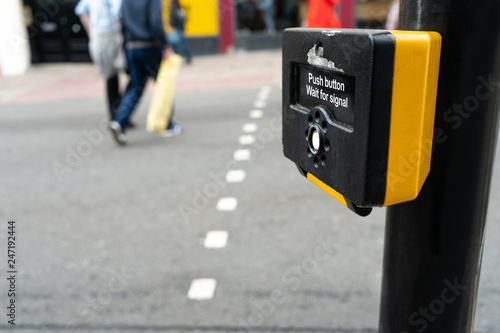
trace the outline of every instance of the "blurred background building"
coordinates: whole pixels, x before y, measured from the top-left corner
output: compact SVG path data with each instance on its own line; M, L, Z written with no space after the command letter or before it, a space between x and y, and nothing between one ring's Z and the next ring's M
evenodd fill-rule
M186 27L186 37L194 55L224 53L232 49L255 50L281 48L281 33L284 28L302 26L307 13L307 0L273 0L271 12L276 27L272 31L266 29L264 12L259 5L259 0L180 0L188 16ZM78 0L11 0L3 2L2 13L10 18L8 25L12 26L15 20L19 26L25 27L26 35L14 34L27 41L28 46L27 51L32 63L47 62L77 62L90 60L87 49L88 38L74 10ZM340 0L336 10L343 27L348 28L358 27L363 28L382 28L385 23L391 0ZM9 44L2 49L12 46L12 38L2 38L4 44ZM2 66L2 58L7 59L0 46L0 69ZM17 15L19 5L23 15Z

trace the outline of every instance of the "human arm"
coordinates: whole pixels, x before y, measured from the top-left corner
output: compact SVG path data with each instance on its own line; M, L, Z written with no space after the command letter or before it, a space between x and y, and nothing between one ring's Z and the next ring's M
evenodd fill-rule
M148 17L150 33L162 49L168 49L168 44L163 24L162 11L163 8L161 0L149 0L148 13L147 12Z
M170 47L168 47L164 49L162 53L162 59L166 60L167 59L172 55L174 54L174 52L172 48Z
M79 17L82 24L89 37L91 33L90 25L89 6L89 4L88 0L80 0L76 7L75 8L75 14Z
M89 37L91 36L90 22L90 18L89 14L82 14L84 15L80 15L80 17L79 17L82 24Z

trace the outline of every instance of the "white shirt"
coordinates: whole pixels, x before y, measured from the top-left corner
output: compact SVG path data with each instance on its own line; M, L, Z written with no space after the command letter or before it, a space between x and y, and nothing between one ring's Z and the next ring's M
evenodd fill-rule
M90 18L90 29L93 31L103 32L110 31L120 31L121 27L120 22L119 24L122 0L80 0L75 9L76 15L80 16L86 14L88 14Z

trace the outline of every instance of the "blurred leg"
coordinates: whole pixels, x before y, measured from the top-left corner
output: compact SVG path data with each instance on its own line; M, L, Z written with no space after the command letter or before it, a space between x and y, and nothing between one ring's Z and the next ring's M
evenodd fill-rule
M265 24L266 28L269 32L273 31L275 28L275 26L273 16L273 8L272 3L266 3L264 7L263 6Z
M121 126L124 129L131 115L135 109L143 93L148 75L147 70L142 65L144 54L143 49L126 50L129 67L130 83L119 107L114 120L118 122Z
M118 75L108 78L106 81L107 98L109 114L110 114L110 120L114 119L122 98L119 92L119 82Z

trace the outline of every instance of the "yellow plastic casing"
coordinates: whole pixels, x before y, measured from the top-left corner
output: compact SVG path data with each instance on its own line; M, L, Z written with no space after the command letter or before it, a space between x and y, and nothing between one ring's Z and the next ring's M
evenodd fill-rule
M414 200L418 195L430 170L434 125L441 47L441 36L435 32L407 31L390 31L395 40L395 46L389 144L387 168L386 193L383 206L387 206ZM351 209L345 197L308 172L307 177L310 181L333 197L345 206Z
M331 196L348 208L349 208L345 199L344 196L339 193L327 185L310 173L307 173L307 179L324 191Z
M395 39L395 53L392 100L389 145L386 190L384 206L410 201L417 197L430 170L436 101L439 70L441 43L441 36L435 32L405 31L390 31Z

